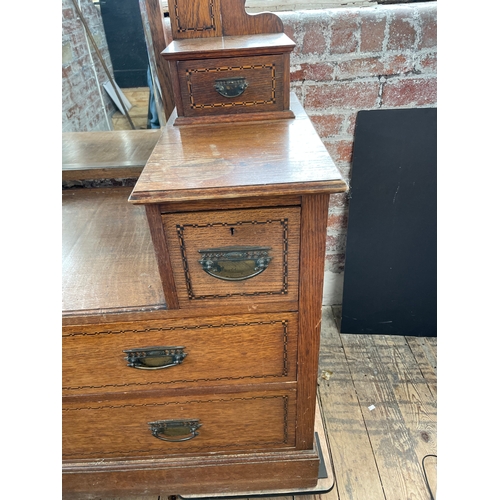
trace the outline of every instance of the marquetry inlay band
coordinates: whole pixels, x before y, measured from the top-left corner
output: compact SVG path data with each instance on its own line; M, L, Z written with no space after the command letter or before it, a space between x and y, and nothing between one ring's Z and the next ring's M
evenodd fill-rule
M135 387L139 386L150 387L175 384L201 382L213 382L235 380L287 377L289 372L288 347L288 338L289 336L287 319L279 321L256 321L244 323L231 323L218 325L208 324L204 325L172 327L159 327L136 329L122 329L112 330L108 329L95 332L75 332L63 334L63 337L78 337L114 335L128 334L132 333L171 332L177 330L212 329L216 328L235 327L241 328L255 326L274 325L281 324L283 336L283 364L280 373L276 373L260 375L251 375L235 377L214 377L155 381L131 382L111 384L68 386L63 386L63 390L82 390L104 388L114 388Z
M288 218L281 219L269 219L261 221L239 221L235 223L184 224L178 224L176 227L183 267L188 298L191 300L198 300L238 296L278 295L284 295L288 293ZM186 228L228 227L247 225L251 225L274 224L275 223L280 224L282 235L282 275L281 288L278 290L272 290L248 292L231 292L224 294L214 294L198 295L194 292L187 254L184 233Z
M63 408L63 412L84 411L94 411L98 410L149 407L165 407L179 405L186 405L192 403L202 404L209 403L231 403L240 401L257 400L282 399L283 405L283 439L276 441L263 443L259 441L259 445L269 446L280 445L289 445L294 443L289 443L288 423L289 415L289 397L285 395L276 395L272 396L236 397L226 399L198 400L179 402L179 401L144 403L134 404L134 403L114 405L84 406ZM110 452L102 450L98 451L99 455L112 455L133 453L146 453L150 454L155 451L164 452L166 448L163 446L155 448L151 444L148 448L141 450L115 450ZM95 455L95 451L90 452L63 453L63 457L82 456L90 456ZM235 444L219 444L217 448L235 448ZM207 448L206 446L200 447L194 447L190 446L189 451L203 450Z
M174 0L174 16L176 21L178 33L197 32L210 31L216 31L215 17L214 8L214 0L209 0L208 8L209 10L210 24L209 26L187 27L183 27L180 17L178 4L178 0Z
M276 71L275 64L255 64L251 65L231 66L223 66L211 68L186 69L186 79L191 110L192 109L223 108L230 107L246 107L260 105L271 105L276 104ZM199 73L219 73L226 72L238 74L240 72L250 70L270 70L270 97L267 99L243 100L206 103L196 103L193 91L192 75Z

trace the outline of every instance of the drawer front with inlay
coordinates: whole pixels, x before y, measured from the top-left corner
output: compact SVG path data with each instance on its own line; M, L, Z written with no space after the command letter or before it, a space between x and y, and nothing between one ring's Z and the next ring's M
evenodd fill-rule
M295 446L296 399L294 390L273 391L216 395L166 397L102 400L91 402L63 404L63 458L68 460L81 459L140 457L152 458L176 454L220 452L250 452L273 449L289 449Z
M238 210L166 214L162 216L167 239L171 265L181 308L230 302L282 300L295 301L298 297L299 240L300 236L300 206L274 209Z
M269 111L282 111L284 107L283 77L285 55L273 55L271 56L227 58L182 61L178 62L178 70L181 95L185 116L192 116Z
M245 384L263 382L287 382L296 380L297 333L297 319L294 313L231 316L161 321L141 321L130 323L112 323L100 325L68 326L63 329L63 395L98 394L136 390L153 390L186 387L198 387L216 384Z

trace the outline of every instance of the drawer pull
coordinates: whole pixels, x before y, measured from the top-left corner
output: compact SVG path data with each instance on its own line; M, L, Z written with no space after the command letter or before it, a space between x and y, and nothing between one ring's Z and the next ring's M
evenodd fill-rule
M190 440L199 435L197 431L202 425L197 418L190 420L163 420L148 423L153 436L161 440L171 442L180 442Z
M240 96L245 91L248 86L248 83L245 78L232 78L228 79L224 79L216 80L214 87L217 92L224 97L229 98Z
M154 346L150 347L145 347L141 348L124 350L127 355L124 359L128 362L127 366L139 369L152 370L163 369L181 364L184 359L188 354L183 351L185 346Z
M268 266L272 258L267 254L271 247L255 247L235 246L198 250L202 255L202 259L198 261L205 272L214 277L222 280L233 281L245 280L256 276L264 271Z

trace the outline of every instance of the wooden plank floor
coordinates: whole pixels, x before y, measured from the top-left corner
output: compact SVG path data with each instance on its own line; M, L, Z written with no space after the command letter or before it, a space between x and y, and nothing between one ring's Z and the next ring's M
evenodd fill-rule
M319 495L273 496L274 500L427 500L432 499L425 481L426 473L433 497L436 498L437 478L437 459L431 456L424 459L425 473L421 463L426 455L436 455L437 359L437 343L435 338L371 335L356 335L340 334L331 308L326 306L323 311L322 333L318 387L333 459L336 481L332 491ZM172 500L172 496L146 497L140 500ZM130 500L123 498L114 500Z
M132 106L128 112L133 123L137 130L147 128L147 123L149 100L149 87L137 87L135 88L125 88L121 89L124 94ZM116 111L112 117L113 129L116 130L131 130L130 124L126 116L119 111Z

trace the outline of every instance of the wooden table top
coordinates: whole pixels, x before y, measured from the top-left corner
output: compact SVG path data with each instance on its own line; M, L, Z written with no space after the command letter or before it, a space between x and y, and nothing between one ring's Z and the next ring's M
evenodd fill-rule
M143 207L138 207L126 202L131 191L130 187L111 188L63 190L62 197L62 257L63 261L62 280L63 316L76 316L81 314L144 311L150 311L166 308L148 224Z
M91 178L139 176L161 134L161 129L147 129L142 130L107 131L97 132L71 132L62 134L62 158L63 180L75 180L85 178Z
M162 56L167 59L182 60L189 60L203 58L227 57L228 53L236 50L239 56L248 55L276 54L278 52L292 51L296 44L288 36L283 33L270 33L268 34L229 36L219 37L197 38L192 38L173 40L162 52Z
M305 112L293 93L290 106L297 118L247 122L173 126L167 124L145 167L130 197L131 203L153 203L233 198L239 196L272 196L296 194L344 192L347 186Z

